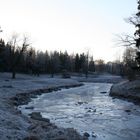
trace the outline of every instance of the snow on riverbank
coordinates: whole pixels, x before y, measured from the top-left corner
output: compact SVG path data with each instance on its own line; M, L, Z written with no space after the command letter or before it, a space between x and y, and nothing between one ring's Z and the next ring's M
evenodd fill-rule
M58 76L54 77L56 78L51 78L47 75L42 75L39 77L35 77L27 75L21 74L17 74L17 78L14 80L11 79L11 74L7 73L0 73L0 140L23 140L25 137L25 140L29 140L29 137L35 140L41 139L42 140L56 140L60 139L75 140L79 140L86 139L85 137L81 137L74 129L69 129L59 128L54 124L37 120L33 120L24 116L17 108L17 105L27 103L32 96L35 95L40 94L40 93L52 91L53 89L58 90L59 88L66 87L70 87L82 85L79 81L102 82L107 82L114 83L118 82L122 79L121 78L117 76L108 76L110 75L104 76L106 75L99 76L95 78L94 76L87 79L79 77L72 77L72 79L62 79Z
M126 99L134 102L140 104L140 80L136 80L134 81L126 81L116 84L113 85L110 91L110 95L112 96L116 96L117 97Z
M75 80L69 79L53 78L53 79L48 77L44 75L39 77L35 77L24 75L17 75L17 79L14 80L10 79L10 74L8 73L0 73L0 139L3 140L23 140L23 139L27 140L31 139L38 140L38 139L45 140L53 140L64 139L71 140L71 139L75 140L79 140L86 139L81 136L73 129L67 129L59 128L53 124L52 124L48 122L44 122L37 120L33 120L28 118L21 114L21 112L17 109L16 105L15 107L10 99L16 97L18 95L30 93L32 92L33 95L33 91L37 91L36 94L43 89L48 90L46 89L51 89L55 88L73 86L80 85L80 83Z
M135 140L139 139L140 135L140 110L139 106L135 105L132 103L126 101L113 98L108 95L112 84L104 83L84 83L84 86L76 87L77 88L64 89L50 93L41 95L34 99L26 105L20 106L19 107L24 114L28 115L35 111L40 112L44 119L49 118L51 122L55 123L59 127L71 128L72 127L78 131L81 135L85 134L85 135L89 136L89 140L126 140L130 139ZM40 119L40 114L34 114L31 115L37 119Z

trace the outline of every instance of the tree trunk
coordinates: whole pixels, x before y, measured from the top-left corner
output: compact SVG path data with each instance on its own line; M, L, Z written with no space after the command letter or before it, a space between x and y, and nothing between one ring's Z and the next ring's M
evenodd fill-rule
M52 71L51 76L52 79L54 77L54 73Z
M87 80L88 77L88 72L87 70L85 74Z
M12 74L12 79L15 79L16 77L15 67L14 69L13 67Z

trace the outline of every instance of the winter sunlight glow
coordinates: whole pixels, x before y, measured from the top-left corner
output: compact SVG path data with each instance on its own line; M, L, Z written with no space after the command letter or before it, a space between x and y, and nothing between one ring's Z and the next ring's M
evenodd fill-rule
M128 17L135 12L136 1L128 0L116 0L118 1L111 0L107 1L99 0L58 0L11 0L0 0L0 6L1 4L0 13L1 20L0 25L4 31L1 35L8 39L8 38L12 32L25 33L29 34L31 37L33 47L45 51L46 49L50 51L57 50L65 51L66 50L71 53L82 52L86 52L88 48L93 55L95 59L104 59L107 61L111 60L116 59L115 55L117 51L120 51L120 49L116 47L116 43L113 41L115 37L114 34L119 34L123 32L133 32L133 28L123 20ZM121 11L118 9L123 9Z

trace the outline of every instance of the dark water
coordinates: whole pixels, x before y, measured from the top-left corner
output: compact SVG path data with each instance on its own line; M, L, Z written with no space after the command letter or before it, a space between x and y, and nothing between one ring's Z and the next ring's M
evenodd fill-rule
M140 107L133 104L129 102L117 99L113 99L108 96L110 88L111 88L111 84L101 83L85 83L85 85L81 87L74 88L68 89L64 89L60 91L44 94L33 100L29 104L25 106L21 106L21 109L24 114L27 114L35 111L40 112L44 117L48 118L57 125L61 127L66 127L64 128L72 127L76 129L82 134L87 131L90 135L89 139L104 140L140 140ZM24 108L28 106L32 106L35 108L31 110Z

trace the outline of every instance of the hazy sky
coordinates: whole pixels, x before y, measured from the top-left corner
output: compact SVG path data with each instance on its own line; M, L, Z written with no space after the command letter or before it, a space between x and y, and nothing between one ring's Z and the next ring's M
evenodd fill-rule
M92 55L93 53L94 59L101 58L107 60L112 60L116 57L119 57L119 53L116 48L116 42L114 42L115 38L114 34L118 34L126 32L134 32L133 26L128 24L124 22L124 18L128 17L136 12L137 4L136 0L0 0L0 25L4 32L0 35L6 38L12 34L12 32L25 33L31 36L32 43L35 48L43 50L60 50L64 51L66 50L71 53L74 52L83 52L89 50Z

